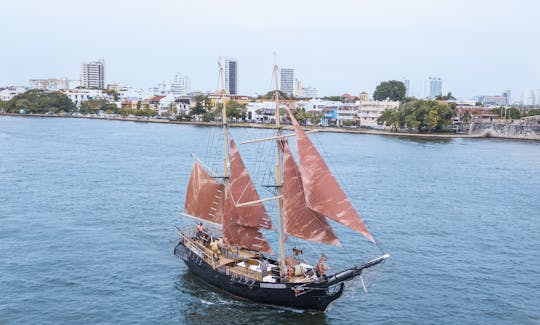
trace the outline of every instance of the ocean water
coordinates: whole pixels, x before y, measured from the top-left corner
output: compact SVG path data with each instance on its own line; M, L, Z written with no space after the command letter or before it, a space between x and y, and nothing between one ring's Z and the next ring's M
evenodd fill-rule
M450 324L463 323L486 324L539 324L540 318L540 143L489 139L421 139L330 133L312 135L337 172L352 200L382 248L392 256L373 278L367 295L357 283L352 284L330 313L312 314L240 301L214 291L193 276L173 252L178 236L174 226L179 224L187 180L193 161L189 154L194 151L204 157L211 156L209 139L218 129L185 125L167 125L76 119L0 117L0 324L43 323L190 323L217 324L221 323L370 324ZM346 253L359 259L372 256L364 239L340 228L336 228L345 246L360 245ZM239 148L249 162L267 157L247 145ZM232 129L232 133L239 141L253 136L253 129ZM344 255L330 254L330 266L346 259ZM263 169L254 173L269 178Z

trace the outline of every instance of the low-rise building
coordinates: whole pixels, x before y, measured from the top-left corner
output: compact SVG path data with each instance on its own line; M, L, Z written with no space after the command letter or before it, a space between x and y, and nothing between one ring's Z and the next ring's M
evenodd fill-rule
M69 80L66 78L51 78L47 79L31 79L29 80L30 88L33 89L38 89L54 91L64 90L68 90L69 88Z
M0 88L0 100L4 101L8 101L10 100L17 95L25 92L28 90L24 87L14 86L9 86L11 87L4 88Z
M300 101L297 103L298 107L303 108L307 113L314 112L318 112L323 114L320 124L324 126L335 126L356 125L366 127L379 128L377 120L385 109L395 109L399 107L399 101L379 101L361 100L354 102L345 103L340 101L330 101L318 99L313 99L308 101ZM361 98L366 99L366 97Z
M486 107L477 105L473 102L468 102L463 101L459 102L456 102L456 108L458 113L455 122L461 122L466 123L471 122L476 119L489 119L498 118L497 114L494 114L491 107Z
M399 108L399 101L393 101L387 100L381 101L369 100L365 101L361 100L356 102L358 106L358 111L357 116L360 127L377 128L382 128L384 127L378 124L377 120L382 114L387 109L391 110Z
M102 99L112 101L113 97L109 95L101 89L89 89L82 88L78 89L73 89L62 92L69 97L75 104L79 109L82 103L83 102L93 100L98 100Z
M275 123L275 109L276 105L274 101L262 101L260 102L251 102L246 105L247 114L246 119L251 122L260 123ZM280 108L284 113L288 109L296 109L296 101L281 101L280 104Z

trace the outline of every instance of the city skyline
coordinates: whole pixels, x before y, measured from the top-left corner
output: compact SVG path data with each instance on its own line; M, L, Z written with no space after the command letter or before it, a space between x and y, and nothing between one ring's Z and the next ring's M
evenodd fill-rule
M288 10L281 10L276 26L255 14L260 8L255 3L240 1L233 6L217 3L199 2L185 5L167 1L158 1L149 6L120 1L107 5L108 11L97 12L67 1L37 2L28 1L19 3L6 3L0 17L0 27L10 31L3 39L4 49L0 54L0 86L27 84L29 79L45 79L55 77L78 78L80 63L102 57L107 61L107 83L116 82L146 89L179 71L190 77L192 90L211 91L217 89L217 56L235 57L242 66L238 79L242 80L239 93L249 95L260 94L271 89L272 64L294 68L304 83L314 86L321 96L345 93L356 94L364 90L371 94L380 81L410 79L410 94L422 98L424 80L429 76L438 76L444 80L443 93L450 91L459 98L470 98L482 94L498 94L509 88L517 101L526 89L540 89L540 45L534 42L539 28L534 25L534 12L540 12L540 4L533 1L515 3L500 1L480 1L473 3L463 1L441 2L436 5L423 1L373 3L339 2L330 7L318 6L312 2L296 2L285 6ZM161 44L157 46L146 45L146 40ZM122 31L122 37L114 37L114 33ZM200 19L201 13L212 19ZM146 24L139 24L140 19L144 19ZM35 33L39 25L42 32ZM106 3L97 1L96 6Z

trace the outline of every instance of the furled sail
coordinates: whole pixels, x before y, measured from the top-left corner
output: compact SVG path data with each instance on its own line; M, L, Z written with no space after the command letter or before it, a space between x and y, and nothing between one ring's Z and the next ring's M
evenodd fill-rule
M374 243L375 240L366 227L328 167L315 147L295 118L293 114L289 111L290 118L294 126L297 138L302 182L308 207L314 211L346 226L362 234L367 238Z
M304 192L302 184L302 177L299 171L296 163L285 139L283 143L284 156L283 185L283 202L284 216L285 232L290 235L300 238L321 243L340 246L339 241L325 217L310 209L306 204Z
M227 244L240 246L258 251L272 252L268 243L259 229L263 228L268 229L272 229L272 224L264 206L261 202L246 206L238 207L239 204L259 201L260 198L243 162L235 144L231 138L229 152L230 158L229 193L228 191L224 209L223 222L223 239Z
M185 206L185 212L196 217L217 223L221 223L223 200L223 185L212 178L198 162L195 161L189 181L186 195Z

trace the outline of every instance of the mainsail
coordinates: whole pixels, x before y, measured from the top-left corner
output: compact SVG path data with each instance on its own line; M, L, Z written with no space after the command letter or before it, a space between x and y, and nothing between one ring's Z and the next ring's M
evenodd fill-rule
M294 126L298 144L298 150L302 180L307 206L314 211L346 226L362 234L375 244L375 240L366 227L328 167L315 147L295 118L293 114L289 111L290 118Z
M223 200L223 185L212 178L198 162L195 162L188 184L185 203L185 212L193 216L216 223L221 223Z
M330 245L340 245L339 241L325 217L310 209L306 204L301 175L292 153L289 148L286 140L283 140L284 162L283 179L284 177L283 190L283 203L285 228L285 232L290 235L307 240L313 241Z
M251 204L247 206L240 207L236 206L243 203L260 201L260 198L243 162L235 144L231 138L229 151L230 155L230 164L229 187L225 204L223 218L223 239L228 244L240 246L259 251L271 252L271 249L262 233L258 230L262 228L268 229L272 229L272 224L264 206L261 202Z

